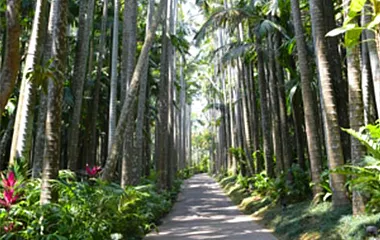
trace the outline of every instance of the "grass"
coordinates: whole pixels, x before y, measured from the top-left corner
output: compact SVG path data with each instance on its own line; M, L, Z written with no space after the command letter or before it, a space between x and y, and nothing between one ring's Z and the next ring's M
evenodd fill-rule
M324 202L316 205L311 203L311 201L306 201L289 205L284 209L268 197L250 193L236 182L236 177L218 178L221 185L234 203L246 214L251 214L261 224L273 230L275 235L281 240L314 240L318 239L329 240L359 240L376 239L366 236L365 227L371 225L380 226L380 214L368 215L357 217L352 216L351 207L334 208L330 202Z

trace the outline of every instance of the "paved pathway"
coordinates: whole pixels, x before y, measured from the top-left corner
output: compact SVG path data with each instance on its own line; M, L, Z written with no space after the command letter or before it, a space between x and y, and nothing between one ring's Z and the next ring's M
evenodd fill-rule
M250 217L241 213L238 209L223 192L218 184L211 178L205 174L199 174L184 182L183 189L178 198L177 202L167 217L163 219L163 224L159 226L159 233L154 231L147 236L144 240L185 240L201 239L246 240L277 240L270 232L254 222Z

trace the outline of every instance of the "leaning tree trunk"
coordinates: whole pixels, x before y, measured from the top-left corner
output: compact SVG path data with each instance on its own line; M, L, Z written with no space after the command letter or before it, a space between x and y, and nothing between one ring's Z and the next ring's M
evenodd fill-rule
M149 65L147 62L144 66L144 71L142 79L140 84L138 100L137 114L136 127L136 150L135 157L138 158L134 161L141 163L142 167L141 173L144 173L145 176L147 172L147 164L149 166L149 161L146 154L143 153L147 150L142 146L147 144L147 136L144 136L144 127L150 126L146 124L146 119L150 120L148 115L145 116L146 112L146 106L148 98L147 96L148 90L148 77ZM147 34L149 30L152 20L154 8L154 0L149 0L147 12L147 26L146 24L145 34Z
M324 124L324 128L326 140L326 147L329 169L335 169L345 163L341 144L339 123L334 96L334 92L331 68L330 69L328 58L328 49L327 42L325 37L326 33L324 25L325 24L324 17L324 7L321 1L317 0L309 0L311 13L312 31L314 41L317 66L318 71L322 106L323 112L322 112ZM333 205L336 206L345 205L349 203L346 193L345 186L345 176L335 173L330 173L330 185L333 192Z
M76 170L78 166L77 165L79 146L79 135L81 115L84 85L86 76L87 64L89 50L90 36L93 19L94 4L94 0L81 0L80 7L80 11L78 33L78 39L76 48L77 52L76 52L74 69L73 78L72 89L74 97L74 104L71 116L67 152L68 150L68 168L72 170Z
M57 179L58 176L60 153L61 121L62 110L63 84L65 80L64 76L66 61L65 62L66 51L66 33L68 0L52 0L48 30L48 36L52 40L51 56L53 60L53 67L58 70L54 72L54 79L50 78L49 80L46 124L46 140L43 164L43 170L41 188L41 195L40 200L41 204L46 204L52 201L57 201L58 198L56 190L53 186L51 180Z
M321 149L318 131L318 127L316 119L318 119L318 115L316 113L317 102L313 95L312 86L312 80L308 64L309 60L306 45L299 6L299 0L292 0L291 2L294 25L296 37L297 51L301 81L302 98L303 102L307 142L310 162L311 176L313 184L313 193L316 197L322 190L320 184L320 175L322 171L322 166Z
M20 26L19 22L20 0L7 0L6 23L6 37L4 45L5 45L5 52L4 57L2 57L3 66L1 70L0 79L0 127L1 125L1 119L2 113L14 88L20 66L20 51L19 47L20 43Z
M36 4L32 30L29 42L23 73L19 98L12 140L12 144L10 156L10 164L14 163L15 158L24 158L25 161L29 162L31 146L32 144L32 135L34 114L35 96L35 84L30 79L30 74L33 74L36 64L38 64L41 57L41 48L43 41L42 36L45 30L45 19L44 15L46 3L46 0L38 0Z
M139 84L143 75L144 64L147 62L149 51L153 43L156 31L161 20L162 12L166 6L166 0L161 0L158 10L154 17L150 30L146 36L143 46L134 71L130 86L126 95L120 115L118 123L115 134L115 140L111 147L111 150L107 159L105 167L103 172L102 179L109 181L112 179L117 163L117 158L121 149L121 146L123 142L123 138L127 122L126 121L129 114L132 114L133 108L133 102L136 96Z

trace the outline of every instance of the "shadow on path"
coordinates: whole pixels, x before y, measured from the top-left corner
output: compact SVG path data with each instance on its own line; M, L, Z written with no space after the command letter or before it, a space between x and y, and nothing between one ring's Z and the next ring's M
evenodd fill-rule
M201 239L214 239L247 240L277 240L270 232L254 222L249 216L243 215L224 193L216 182L206 174L199 174L185 181L182 192L180 194L172 210L164 220L162 225L159 228L159 233L154 231L147 236L144 240L171 240L176 239L180 240Z

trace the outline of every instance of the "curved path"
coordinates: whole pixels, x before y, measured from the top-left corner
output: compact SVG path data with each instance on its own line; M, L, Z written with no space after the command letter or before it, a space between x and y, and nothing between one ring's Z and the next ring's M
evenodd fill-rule
M182 240L201 239L246 240L277 240L270 232L254 222L249 216L243 215L224 193L218 184L211 178L205 174L198 174L184 182L183 189L178 198L177 202L167 217L163 219L163 224L159 226L159 233L154 231L147 236L144 240Z

